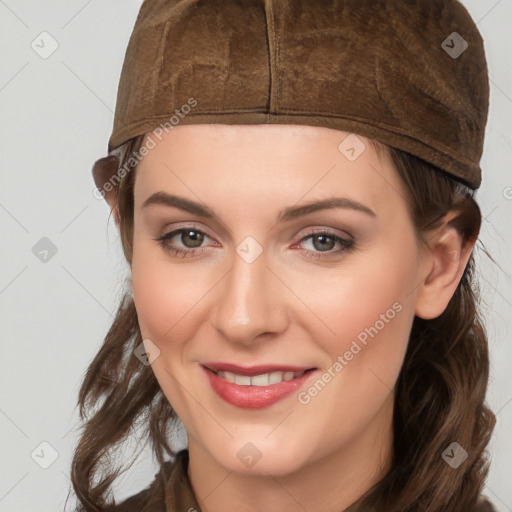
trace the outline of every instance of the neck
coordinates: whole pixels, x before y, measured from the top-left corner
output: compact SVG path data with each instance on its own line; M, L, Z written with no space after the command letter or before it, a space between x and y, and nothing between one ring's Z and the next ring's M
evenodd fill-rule
M375 484L384 477L391 467L393 434L392 425L392 417L393 407L382 407L381 412L385 417L377 417L364 431L344 445L286 475L256 475L237 473L226 469L189 436L189 464L188 473L194 494L203 512L224 512L228 510L236 510L240 512L254 512L264 510L268 512L303 512L308 509L317 512L339 512L347 509Z

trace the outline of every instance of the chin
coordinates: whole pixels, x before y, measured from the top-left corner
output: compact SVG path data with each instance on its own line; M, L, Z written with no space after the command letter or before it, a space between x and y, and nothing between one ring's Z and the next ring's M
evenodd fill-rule
M216 445L215 449L210 451L211 456L215 459L219 465L223 466L226 470L242 474L267 476L271 474L275 476L283 476L294 472L301 469L307 462L307 456L300 448L296 447L288 441L287 443L283 442L278 445L267 440L266 439L252 441L246 440L239 440L233 441L229 447Z

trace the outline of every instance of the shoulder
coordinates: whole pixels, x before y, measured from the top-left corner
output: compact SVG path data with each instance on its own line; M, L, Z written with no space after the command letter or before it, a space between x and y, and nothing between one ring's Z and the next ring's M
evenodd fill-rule
M144 489L135 495L131 496L115 506L114 511L117 512L166 512L165 487L173 471L182 457L182 452L179 452L173 461L168 461L163 463L159 470L154 476L154 480Z

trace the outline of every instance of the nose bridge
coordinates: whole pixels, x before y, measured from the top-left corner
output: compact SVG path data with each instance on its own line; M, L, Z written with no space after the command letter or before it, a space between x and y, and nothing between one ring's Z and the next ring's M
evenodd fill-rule
M281 302L283 297L278 289L279 281L267 266L271 264L263 251L253 261L244 254L245 243L241 243L233 259L233 267L226 277L220 291L212 321L215 328L231 341L241 343L251 343L259 334L278 332L286 328L286 306Z

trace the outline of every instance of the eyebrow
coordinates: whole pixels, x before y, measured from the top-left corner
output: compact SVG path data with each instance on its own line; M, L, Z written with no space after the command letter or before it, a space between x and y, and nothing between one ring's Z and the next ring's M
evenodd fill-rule
M287 207L280 211L278 217L278 222L289 221L314 212L321 210L340 208L353 210L364 213L375 218L377 216L373 210L359 202L348 198L340 197L334 197L310 202L297 206L293 206ZM173 195L161 191L153 194L144 201L141 208L145 208L154 205L160 205L177 208L184 211L206 218L212 218L216 216L213 211L196 202L179 196Z

